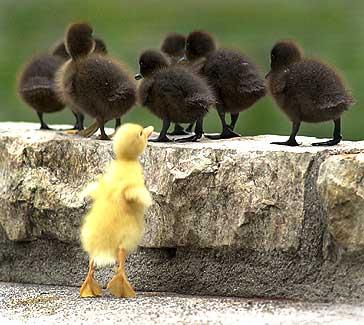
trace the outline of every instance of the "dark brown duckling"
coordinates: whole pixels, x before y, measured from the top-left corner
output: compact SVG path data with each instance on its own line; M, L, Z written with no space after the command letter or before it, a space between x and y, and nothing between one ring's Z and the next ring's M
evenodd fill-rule
M70 108L76 119L76 123L71 132L67 132L69 133L78 134L78 132L83 130L84 129L84 125L85 115L75 106L71 104L73 103L66 103ZM94 37L95 42L95 46L94 53L96 53L102 55L106 55L107 53L107 48L106 44L103 39L96 37ZM60 53L64 53L64 50L69 59L71 57L70 56L67 51L64 42L60 42L62 43L55 47L55 52ZM119 117L118 119L117 117L115 125L115 129L120 126L121 122ZM77 132L72 132L73 130Z
M184 35L177 33L173 32L168 34L167 34L165 38L163 40L160 48L163 53L167 55L170 59L172 64L176 64L185 54L185 48L186 38Z
M176 140L182 142L199 140L203 134L203 118L206 114L210 106L215 103L213 94L204 79L184 68L176 65L169 65L168 58L159 51L151 50L147 50L139 57L140 74L136 75L136 79L145 78L139 88L138 93L141 105L148 107L151 112L163 120L163 126L158 138L150 141L159 142L168 142L167 132L171 122L178 123L190 123L196 121L195 135L185 138Z
M342 140L341 131L341 114L346 110L354 103L354 99L346 89L340 76L334 70L323 63L312 59L304 59L302 50L294 41L282 41L275 44L271 52L271 70L267 75L270 91L275 100L280 107L287 115L292 122L292 131L288 141L282 142L274 142L273 144L296 146L298 145L295 138L299 130L301 122L322 122L332 120L334 121L334 126L333 139L325 142L312 144L318 146L330 146L338 144Z
M216 108L218 112L222 125L222 133L217 136L206 136L211 139L225 139L241 136L233 131L240 113L250 107L260 99L265 96L266 92L264 79L260 75L258 68L247 56L235 50L225 49L217 49L216 43L214 37L206 31L194 31L188 35L186 42L186 59L196 65L200 66L200 74L206 77L215 94L217 102ZM231 124L227 125L225 118L226 113L231 113Z
M68 58L67 52L62 51L63 42L54 49L52 53L39 55L31 59L31 61L24 67L19 76L18 87L18 92L20 96L24 101L26 103L37 112L41 125L40 129L50 130L50 128L44 121L43 114L57 112L63 109L65 106L64 102L57 96L55 84L55 75L58 69L65 63Z
M173 32L168 34L163 40L160 48L162 52L168 56L170 60L171 64L178 64L180 60L185 54L185 49L186 37L182 34ZM192 132L193 126L193 122L187 127L186 132L181 125L175 124L174 131L167 133L170 135L186 135Z
M97 53L93 53L95 46L95 41L92 36L93 30L89 24L83 23L75 23L68 28L65 39L68 53L71 55L71 59L61 68L57 74L57 83L59 91L62 95L66 102L70 102L82 112L89 115L95 119L97 123L97 128L91 128L88 133L82 133L86 136L90 136L100 128L101 134L100 139L109 139L105 132L104 127L105 123L109 120L119 118L132 108L136 100L136 87L131 77L122 64L108 56Z
M57 42L52 51L53 54L56 55L63 57L67 60L71 58L70 57L67 51L64 41L63 40L58 42ZM76 108L71 108L71 110L76 120L74 127L67 132L77 130L81 130L85 127L83 127L84 121L84 116L83 114L78 112ZM66 105L70 106L69 103L65 103Z

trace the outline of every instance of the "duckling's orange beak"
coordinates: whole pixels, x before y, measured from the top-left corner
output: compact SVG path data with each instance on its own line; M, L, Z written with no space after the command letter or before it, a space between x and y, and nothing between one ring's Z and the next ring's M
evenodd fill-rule
M154 127L153 126L149 126L149 127L144 128L144 132L146 135L148 139L152 134L154 130Z

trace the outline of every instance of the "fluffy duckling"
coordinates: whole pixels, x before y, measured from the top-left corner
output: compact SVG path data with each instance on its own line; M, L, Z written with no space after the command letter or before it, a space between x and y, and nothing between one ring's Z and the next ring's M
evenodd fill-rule
M222 133L217 136L207 136L211 139L224 139L241 136L233 131L239 116L239 113L249 108L260 99L265 96L266 91L264 80L261 76L256 65L245 55L237 51L226 49L217 49L216 43L214 37L206 31L194 31L188 35L186 42L186 59L193 64L200 66L200 74L206 77L214 91L216 97L217 103L216 107L222 124ZM231 124L227 125L225 118L226 113L231 113Z
M115 60L107 56L97 53L93 53L95 46L95 41L92 36L93 30L91 26L85 23L75 23L68 28L65 39L67 50L72 58L57 72L57 84L59 92L63 97L65 102L69 102L83 113L87 114L94 118L97 123L96 127L89 128L88 132L81 134L85 136L90 136L96 132L99 127L101 133L100 139L105 140L110 138L106 135L104 128L105 123L110 120L119 118L132 108L136 100L136 87L131 77L122 64Z
M149 141L160 142L168 142L167 132L171 122L178 123L190 123L196 121L195 135L177 140L182 142L187 141L196 141L202 137L203 133L203 118L207 113L209 108L215 101L213 94L205 81L200 77L185 68L174 65L170 67L167 57L160 52L155 50L147 50L139 57L140 74L136 75L137 80L145 78L139 88L138 93L141 105L148 107L151 112L163 120L163 126L158 138Z
M64 45L62 41L51 53L39 55L31 59L29 63L25 65L19 76L18 85L18 93L23 101L36 111L41 124L40 129L47 130L51 128L44 122L43 114L57 112L63 109L65 106L64 102L57 96L55 82L55 76L58 69L65 63L68 58L67 52L63 51Z
M146 148L148 137L153 133L153 127L142 128L141 126L133 124L124 124L117 131L113 140L113 148L117 159L112 161L103 175L99 177L97 182L90 185L85 191L93 200L92 208L85 217L81 230L81 244L90 257L89 272L80 290L81 297L93 297L101 295L101 288L94 278L95 266L102 266L118 262L119 266L116 274L107 286L113 295L120 297L134 297L135 293L125 274L125 261L128 254L136 249L143 235L144 229L144 212L152 203L151 197L145 186L142 168L138 158Z
M334 70L323 63L312 59L305 59L299 45L292 41L281 41L276 43L271 51L271 70L267 75L270 91L275 100L280 107L287 115L292 122L292 131L288 140L284 142L274 142L273 144L296 146L298 145L295 138L299 130L301 122L322 122L331 120L334 121L334 126L333 139L325 142L312 144L318 146L330 146L338 144L342 140L341 131L341 114L346 110L354 103L354 99L346 89L341 78Z
M75 130L75 132L71 131L67 133L73 133L77 134L84 129L84 123L85 117L83 113L75 106L74 106L71 101L70 103L66 103L70 108L76 119L76 123L73 129L71 130ZM95 43L95 48L93 52L102 55L106 55L107 53L107 49L106 44L103 39L96 37L94 37ZM69 58L70 58L63 41L58 47L58 51L56 46L56 51L60 52L61 53L66 52ZM117 118L116 121L115 125L115 129L120 126L121 122L120 123L120 118ZM93 124L93 128L97 128L97 123Z
M168 56L170 60L171 64L177 64L180 60L185 54L185 48L186 38L184 35L177 33L174 32L167 34L163 40L160 48L162 52ZM172 135L186 135L192 131L193 125L191 123L185 131L183 127L176 123L173 131L167 134Z
M180 59L184 56L185 52L185 48L186 38L184 35L177 33L173 32L166 35L166 36L163 40L160 48L163 53L167 55L170 59L172 64L174 64L178 63Z

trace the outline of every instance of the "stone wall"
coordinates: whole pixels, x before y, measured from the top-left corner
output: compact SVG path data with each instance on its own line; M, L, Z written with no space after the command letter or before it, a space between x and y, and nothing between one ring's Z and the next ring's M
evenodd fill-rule
M131 280L138 290L155 291L171 291L195 294L210 294L315 300L359 300L364 298L364 193L364 142L345 142L333 148L322 148L309 146L316 139L303 137L299 138L303 145L295 148L270 145L271 141L281 140L279 136L258 136L222 141L207 141L185 144L151 144L142 158L147 184L153 195L154 203L146 216L146 233L139 250L128 259L128 267ZM0 280L52 284L80 285L87 269L87 258L80 248L78 236L80 223L89 203L80 196L81 190L99 174L113 155L110 142L85 139L56 132L36 130L37 124L15 123L0 123ZM110 275L110 271L104 269L98 274L104 283Z

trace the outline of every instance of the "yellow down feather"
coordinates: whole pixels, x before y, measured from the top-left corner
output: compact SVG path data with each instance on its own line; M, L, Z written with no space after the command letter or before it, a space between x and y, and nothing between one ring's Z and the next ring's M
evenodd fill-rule
M114 150L116 154L116 159L107 168L105 173L99 177L98 181L89 185L84 192L94 200L91 209L85 217L81 230L81 242L84 249L94 261L96 265L100 266L115 263L120 246L128 252L134 251L142 238L144 231L144 210L152 204L151 196L145 186L142 168L137 157L144 151L149 135L154 131L152 127L146 128L133 124L125 124L119 128L114 138Z

